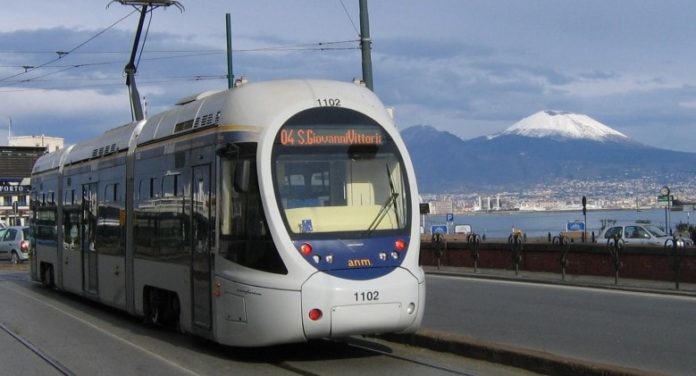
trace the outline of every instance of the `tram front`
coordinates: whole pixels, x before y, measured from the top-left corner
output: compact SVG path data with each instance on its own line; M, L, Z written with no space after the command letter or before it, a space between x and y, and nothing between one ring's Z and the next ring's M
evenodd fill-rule
M358 111L339 107L319 107L300 112L288 120L277 133L272 153L272 173L275 196L281 218L294 248L291 257L303 260L312 270L302 285L302 311L304 332L307 338L338 337L355 334L416 331L422 319L425 290L422 270L418 265L419 243L417 217L413 215L414 195L410 189L409 178L414 170L405 164L401 151L393 137L398 137L396 129L392 127L393 136L375 120Z

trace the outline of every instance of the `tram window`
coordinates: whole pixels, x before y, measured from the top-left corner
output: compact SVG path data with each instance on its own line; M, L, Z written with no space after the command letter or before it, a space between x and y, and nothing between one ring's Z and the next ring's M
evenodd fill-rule
M35 237L39 240L47 240L52 241L56 240L56 212L55 208L47 209L49 208L42 208L37 212L36 219L36 232Z
M64 243L64 248L72 250L78 250L80 245L79 227L80 213L79 209L69 209L64 211L63 221Z
M73 205L74 203L75 195L75 191L74 189L72 190L66 190L64 196L64 201L63 201L65 205Z
M158 179L156 178L150 178L149 187L149 198L152 198L159 197L159 193L157 190L157 183Z
M262 205L256 174L256 169L252 157L246 160L222 160L222 175L221 192L222 210L220 223L221 227L220 231L221 237L220 252L223 257L244 266L268 272L280 274L287 274L287 270L270 236ZM234 183L245 180L245 187L241 187ZM246 176L242 178L238 169L243 169Z
M118 207L102 205L98 209L96 229L95 238L96 236L96 242L99 246L99 252L105 254L119 255L124 253L122 241L125 229L120 222L120 211Z
M174 175L167 175L162 178L162 196L166 198L167 197L174 197L178 196L178 174Z
M104 202L113 202L117 201L117 196L118 184L108 184L105 186L104 197Z

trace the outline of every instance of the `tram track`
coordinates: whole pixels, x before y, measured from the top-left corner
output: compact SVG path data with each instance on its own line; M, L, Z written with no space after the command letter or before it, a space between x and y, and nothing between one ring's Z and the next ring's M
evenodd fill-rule
M307 344L290 347L282 346L282 349L274 349L278 353L265 359L266 363L287 372L304 376L316 376L332 374L336 374L337 368L326 364L335 361L342 362L344 367L349 367L362 360L373 358L370 364L380 364L380 368L385 366L384 357L393 360L394 364L389 365L389 369L402 369L411 374L417 369L417 374L428 374L472 376L479 374L449 366L430 358L426 355L419 357L417 353L410 353L399 348L379 341L355 337L341 339L325 339L313 341ZM304 355L296 354L295 350L304 353L315 353L312 355Z
M25 338L16 333L3 323L0 323L0 329L9 335L13 338L19 343L29 350L62 375L67 376L73 376L77 374L75 373L35 345Z
M385 347L379 343L355 338L348 338L343 341L346 345L356 349L377 354L394 359L425 367L431 369L440 371L454 375L469 376L474 376L476 374L464 372L417 359L395 354L386 350L382 350L374 347Z

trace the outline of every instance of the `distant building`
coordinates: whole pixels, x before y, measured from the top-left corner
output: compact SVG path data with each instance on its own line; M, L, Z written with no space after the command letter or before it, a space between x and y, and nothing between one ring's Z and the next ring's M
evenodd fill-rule
M0 222L9 225L22 225L27 223L30 216L30 208L29 208L31 188L30 178L33 166L36 160L47 151L48 146L0 146Z
M9 146L37 147L45 148L46 151L51 152L55 151L64 147L64 139L59 137L51 137L42 135L40 136L14 136L9 138Z
M432 201L428 204L430 204L430 214L435 215L440 215L450 213L452 213L453 209L453 204L451 200L449 201Z

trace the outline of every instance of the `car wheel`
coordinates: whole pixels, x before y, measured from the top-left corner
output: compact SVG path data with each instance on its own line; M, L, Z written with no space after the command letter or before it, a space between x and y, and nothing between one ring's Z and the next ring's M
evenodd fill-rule
M12 251L11 258L10 262L12 263L10 264L18 264L19 262L19 257L16 251Z

